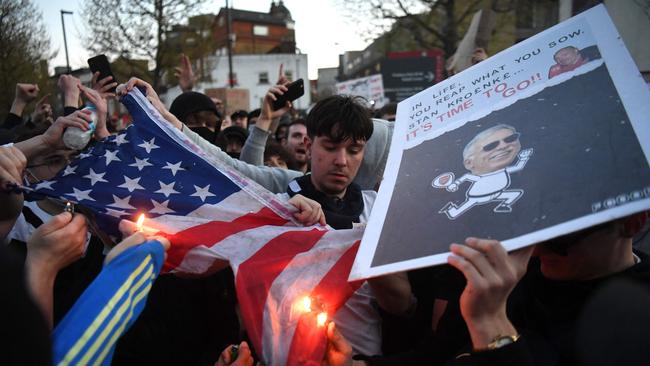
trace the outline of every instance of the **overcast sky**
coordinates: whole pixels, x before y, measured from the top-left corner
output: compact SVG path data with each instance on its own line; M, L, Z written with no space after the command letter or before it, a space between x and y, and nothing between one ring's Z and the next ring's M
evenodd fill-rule
M348 50L359 50L364 48L367 44L355 30L352 22L342 16L342 11L334 5L334 0L307 1L303 0L284 0L285 6L290 10L295 23L297 47L304 53L308 54L309 72L309 79L317 79L317 68L338 66L338 54ZM74 15L65 15L67 41L70 63L72 68L86 67L89 56L80 39L84 28L84 22L80 15L81 1L77 0L63 1L41 0L35 0L35 4L42 12L53 50L58 50L58 55L51 61L50 66L65 66L65 55L61 22L60 9L73 11ZM270 9L271 0L234 0L234 7L238 9L266 12ZM203 12L216 14L222 6L225 6L225 0L207 1Z

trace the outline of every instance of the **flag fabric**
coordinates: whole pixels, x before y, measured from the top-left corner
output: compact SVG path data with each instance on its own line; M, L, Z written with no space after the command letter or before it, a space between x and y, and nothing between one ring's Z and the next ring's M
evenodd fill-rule
M133 324L144 307L153 282L161 270L164 258L164 247L157 241L149 241L140 245L129 248L112 260L93 281L58 325L53 333L53 363L58 366L75 365L110 365L115 344L120 336Z
M235 273L236 289L244 323L253 345L265 363L270 365L319 364L325 351L325 327L317 326L314 312L301 312L296 305L305 295L319 298L330 318L362 283L348 283L347 279L362 235L362 229L341 230L319 227L302 227L293 221L292 213L296 210L282 198L269 192L203 151L162 117L139 90L135 89L121 100L133 117L134 123L122 133L107 138L84 152L52 180L41 182L33 186L36 193L80 204L92 211L96 222L113 240L118 240L118 222L123 219L134 221L140 213L146 213L145 230L169 237L172 244L162 271L198 274L208 274L229 264Z

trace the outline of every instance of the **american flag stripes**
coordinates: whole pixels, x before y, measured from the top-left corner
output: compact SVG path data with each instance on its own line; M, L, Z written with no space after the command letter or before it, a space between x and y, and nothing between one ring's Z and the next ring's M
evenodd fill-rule
M172 243L163 271L206 274L230 264L234 271L238 297L245 325L256 351L268 365L320 364L326 345L324 327L316 327L315 314L297 312L295 304L307 294L321 299L330 317L347 300L360 284L346 282L362 233L361 229L341 230L319 227L301 227L292 220L293 207L204 152L183 134L165 121L138 89L121 98L135 121L125 132L108 138L86 151L53 179L35 185L36 192L81 204L96 213L98 225L110 235L118 236L117 225L121 219L134 220L139 213L147 213L146 227L170 238Z

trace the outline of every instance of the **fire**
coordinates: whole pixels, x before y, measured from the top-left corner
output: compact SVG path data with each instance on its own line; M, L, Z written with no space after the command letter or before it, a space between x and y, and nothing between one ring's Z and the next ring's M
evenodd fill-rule
M323 312L322 312L317 315L317 322L318 326L324 326L326 323L328 318L327 313Z
M301 302L304 313L311 312L311 299L309 296L305 296L302 300Z
M143 225L145 218L145 213L141 214L137 220L136 225L138 231L142 232L143 230Z

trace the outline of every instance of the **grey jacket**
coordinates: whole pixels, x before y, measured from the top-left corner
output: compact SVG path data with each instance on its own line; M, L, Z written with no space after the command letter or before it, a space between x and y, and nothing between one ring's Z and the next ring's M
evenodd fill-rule
M385 167L393 132L393 123L379 119L373 119L374 129L373 133L365 148L364 160L361 165L354 181L361 186L361 190L373 190L377 184L381 181ZM263 157L266 143L270 133L255 126L253 127L240 155L240 159L245 162L254 165L259 166L263 165ZM264 183L253 178L257 182L266 187ZM243 174L248 175L247 173L242 171ZM280 192L286 191L286 183L285 189Z

